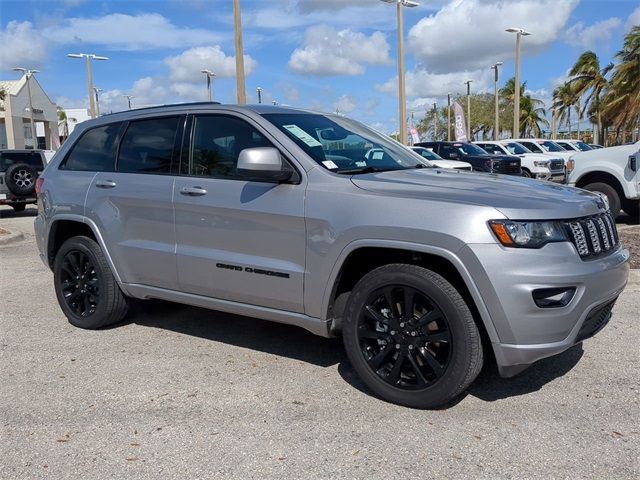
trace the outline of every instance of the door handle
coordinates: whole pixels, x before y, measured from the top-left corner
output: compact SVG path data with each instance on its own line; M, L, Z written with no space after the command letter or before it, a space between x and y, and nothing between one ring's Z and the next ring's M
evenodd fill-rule
M95 186L99 188L113 188L116 186L116 182L115 182L111 180L101 180L96 182Z
M185 187L181 188L180 192L182 195L193 196L202 196L207 194L207 190L202 188L202 187L197 186L195 187Z

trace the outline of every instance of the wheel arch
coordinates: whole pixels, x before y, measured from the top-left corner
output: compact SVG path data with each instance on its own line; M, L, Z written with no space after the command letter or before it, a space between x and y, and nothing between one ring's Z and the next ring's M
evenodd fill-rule
M477 324L485 340L492 342L498 341L498 336L492 322L487 308L469 272L461 260L452 252L440 247L423 245L406 242L390 242L377 240L353 242L344 249L334 267L325 292L322 318L330 319L333 333L339 331L342 313L349 293L355 284L363 275L380 266L392 263L407 263L422 266L440 274L453 284L459 290L471 309Z
M614 188L622 200L626 197L623 186L615 175L609 172L603 171L591 171L583 175L575 182L575 186L579 188L583 188L587 185L593 183L598 182L607 184Z

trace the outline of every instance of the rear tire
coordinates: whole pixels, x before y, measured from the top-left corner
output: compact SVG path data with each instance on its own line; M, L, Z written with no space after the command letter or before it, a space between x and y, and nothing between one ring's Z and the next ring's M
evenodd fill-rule
M593 192L598 192L603 193L606 195L609 202L610 212L614 219L620 214L621 206L621 202L619 194L615 188L608 184L599 182L595 182L582 187L586 190Z
M54 263L54 285L59 305L71 324L77 327L85 329L96 329L119 322L124 318L128 310L127 300L118 285L112 273L105 256L99 246L94 240L84 236L77 236L69 239L63 243L56 255Z
M483 364L483 353L480 334L469 308L456 288L439 274L419 266L403 264L389 264L369 272L355 286L348 300L343 321L343 342L351 364L362 380L374 393L386 401L414 408L438 408L448 404L463 392L479 374Z
M26 206L26 204L24 203L19 203L11 205L15 212L22 212L25 210Z

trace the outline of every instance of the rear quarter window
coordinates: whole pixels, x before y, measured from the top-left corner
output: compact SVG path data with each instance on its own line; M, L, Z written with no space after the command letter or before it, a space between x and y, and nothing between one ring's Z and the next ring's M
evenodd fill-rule
M73 146L60 168L64 170L89 171L113 171L115 164L115 157L122 123L120 122L91 129L82 134L80 138Z
M0 153L0 171L3 172L12 165L17 163L30 165L41 170L44 168L43 158L40 152L13 152L8 151Z

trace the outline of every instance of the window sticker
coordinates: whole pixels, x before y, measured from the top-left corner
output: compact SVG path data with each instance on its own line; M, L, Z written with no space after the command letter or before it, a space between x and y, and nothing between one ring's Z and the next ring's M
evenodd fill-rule
M311 147L317 147L323 145L317 140L295 124L290 125L284 125L282 126L306 144Z
M356 161L355 164L357 167L363 167L367 166L366 162L364 161Z
M325 167L329 169L338 169L338 167L334 162L330 160L327 160L322 162Z

